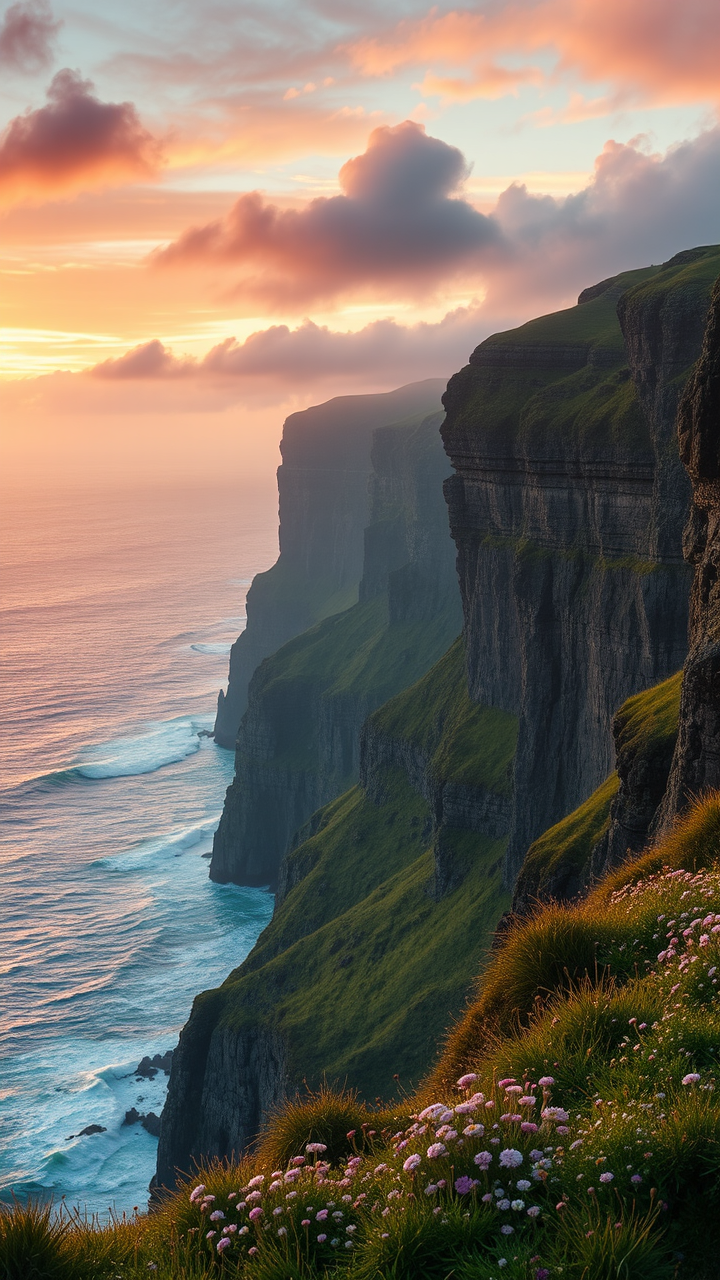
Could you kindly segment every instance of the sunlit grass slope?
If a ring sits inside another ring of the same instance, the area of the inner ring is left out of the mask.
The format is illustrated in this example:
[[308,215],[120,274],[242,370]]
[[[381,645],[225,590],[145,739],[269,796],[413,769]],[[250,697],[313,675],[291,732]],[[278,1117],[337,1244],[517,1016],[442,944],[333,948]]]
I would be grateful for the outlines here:
[[371,1107],[350,1094],[325,1089],[274,1116],[257,1154],[239,1165],[205,1168],[151,1217],[93,1232],[79,1222],[56,1225],[39,1211],[16,1210],[0,1226],[0,1273],[6,1276],[109,1277],[208,1277],[221,1274],[275,1280],[346,1273],[357,1280],[521,1280],[715,1280],[720,1240],[720,1099],[716,1088],[720,1039],[720,796],[703,800],[663,843],[605,879],[582,904],[545,908],[507,935],[480,979],[475,999],[449,1037],[437,1068],[419,1091],[390,1107]]

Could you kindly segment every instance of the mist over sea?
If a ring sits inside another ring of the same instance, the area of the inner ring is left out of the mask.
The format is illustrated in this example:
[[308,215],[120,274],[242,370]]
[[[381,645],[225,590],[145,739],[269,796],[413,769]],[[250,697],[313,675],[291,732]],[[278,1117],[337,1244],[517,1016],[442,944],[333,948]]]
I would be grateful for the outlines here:
[[[217,691],[226,681],[229,645],[244,626],[244,600],[252,576],[272,563],[277,553],[277,505],[272,486],[3,495],[0,534],[2,546],[1,638],[3,667],[0,796],[3,816],[0,846],[0,1192],[62,1197],[90,1212],[144,1208],[158,1144],[140,1125],[122,1125],[126,1109],[161,1112],[167,1077],[137,1083],[133,1071],[142,1057],[173,1048],[196,993],[221,981],[245,956],[272,912],[272,896],[264,890],[211,884],[207,856],[233,766],[232,756],[201,733],[212,728]],[[88,1125],[102,1125],[105,1132],[70,1138]]]

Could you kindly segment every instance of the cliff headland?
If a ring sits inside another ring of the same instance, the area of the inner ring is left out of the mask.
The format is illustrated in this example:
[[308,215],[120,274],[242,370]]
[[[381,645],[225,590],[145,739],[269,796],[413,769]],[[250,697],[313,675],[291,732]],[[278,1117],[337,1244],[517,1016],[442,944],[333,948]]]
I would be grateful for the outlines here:
[[[345,1079],[370,1100],[421,1080],[437,1053],[438,1038],[458,1013],[515,890],[515,913],[527,911],[539,896],[574,897],[630,849],[642,849],[663,794],[676,734],[678,671],[686,654],[690,570],[682,556],[682,530],[691,490],[675,444],[675,418],[682,389],[700,350],[712,283],[720,268],[720,250],[710,247],[682,253],[663,266],[626,273],[584,291],[575,307],[486,340],[448,385],[442,438],[455,474],[445,482],[453,549],[436,495],[448,468],[437,448],[437,417],[376,431],[371,453],[373,473],[359,600],[283,646],[256,671],[238,741],[236,776],[216,840],[213,876],[279,886],[275,917],[246,961],[218,990],[199,995],[176,1052],[161,1134],[157,1179],[165,1185],[196,1158],[237,1154],[255,1138],[273,1107],[307,1083]],[[565,822],[561,839],[542,846],[542,833]],[[615,728],[619,746],[616,777],[612,716],[625,703]]]

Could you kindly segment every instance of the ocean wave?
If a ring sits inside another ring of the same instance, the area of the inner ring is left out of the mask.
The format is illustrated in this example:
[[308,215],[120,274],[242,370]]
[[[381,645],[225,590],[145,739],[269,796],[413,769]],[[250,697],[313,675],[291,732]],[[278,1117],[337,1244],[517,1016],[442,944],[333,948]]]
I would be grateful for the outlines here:
[[197,752],[200,748],[200,734],[202,726],[196,719],[182,718],[174,721],[156,723],[148,726],[148,731],[137,736],[117,738],[97,746],[86,748],[83,758],[74,763],[71,771],[78,776],[91,780],[140,775],[150,773],[172,763],[176,763]]
[[172,831],[165,835],[145,840],[121,853],[114,853],[97,861],[94,865],[108,867],[114,871],[125,871],[143,867],[147,868],[156,860],[162,864],[168,856],[176,856],[204,842],[209,846],[222,814],[218,811],[193,824]]
[[218,642],[216,643],[194,643],[190,645],[191,649],[201,654],[218,655],[228,654],[232,646],[231,642]]

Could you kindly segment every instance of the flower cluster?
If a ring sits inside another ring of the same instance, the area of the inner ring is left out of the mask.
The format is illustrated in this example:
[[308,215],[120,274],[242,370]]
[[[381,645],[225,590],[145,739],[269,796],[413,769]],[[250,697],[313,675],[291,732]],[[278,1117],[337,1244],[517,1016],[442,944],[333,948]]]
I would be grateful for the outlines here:
[[488,1092],[472,1091],[477,1077],[465,1074],[459,1082],[461,1101],[432,1103],[412,1117],[409,1125],[388,1138],[385,1161],[369,1153],[351,1154],[336,1171],[322,1158],[327,1150],[322,1143],[311,1143],[282,1170],[256,1174],[247,1184],[224,1197],[223,1204],[201,1184],[192,1189],[189,1200],[201,1219],[203,1236],[218,1253],[237,1249],[250,1258],[267,1248],[301,1250],[306,1256],[318,1258],[352,1250],[373,1231],[384,1241],[408,1209],[441,1218],[459,1205],[469,1214],[483,1215],[497,1241],[536,1229],[554,1199],[551,1187],[566,1151],[561,1141],[569,1135],[568,1112],[551,1102],[552,1077],[541,1077],[537,1082],[504,1078]]

